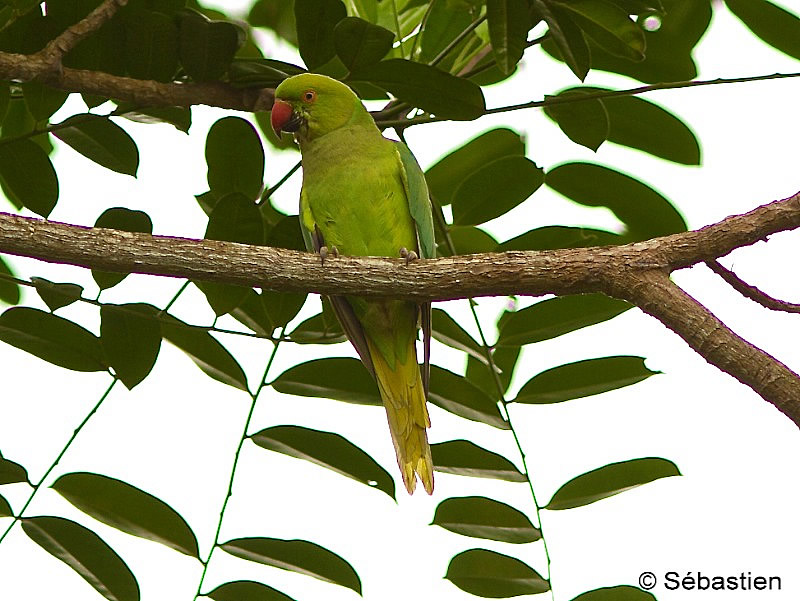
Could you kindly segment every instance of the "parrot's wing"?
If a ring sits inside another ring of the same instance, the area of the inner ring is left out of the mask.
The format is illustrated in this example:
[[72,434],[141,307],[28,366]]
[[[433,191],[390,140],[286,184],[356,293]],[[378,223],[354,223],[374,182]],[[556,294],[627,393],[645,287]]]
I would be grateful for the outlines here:
[[[424,175],[417,161],[406,145],[399,141],[394,141],[400,161],[400,170],[410,212],[415,223],[418,243],[418,252],[422,258],[435,258],[435,243],[431,201]],[[421,375],[425,391],[426,399],[428,395],[430,375],[431,315],[431,302],[420,304],[420,324],[423,335],[423,367]]]

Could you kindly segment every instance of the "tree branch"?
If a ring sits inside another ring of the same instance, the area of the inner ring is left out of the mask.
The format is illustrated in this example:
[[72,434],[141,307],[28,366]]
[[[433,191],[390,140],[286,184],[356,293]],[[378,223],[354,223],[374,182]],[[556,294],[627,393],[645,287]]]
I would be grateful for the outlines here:
[[771,310],[793,313],[800,313],[800,304],[777,299],[767,294],[758,288],[749,284],[743,280],[732,271],[726,268],[717,261],[705,261],[707,266],[733,288],[745,297]]
[[344,256],[327,260],[323,267],[317,255],[283,249],[209,240],[197,240],[82,227],[0,213],[0,252],[109,271],[133,272],[259,287],[280,291],[381,296],[436,301],[479,296],[565,294],[601,292],[633,302],[677,333],[705,359],[752,388],[800,426],[800,378],[780,362],[737,336],[701,305],[669,281],[669,272],[723,256],[736,248],[765,239],[771,234],[800,227],[800,193],[700,229],[620,246],[475,254],[416,261],[408,265],[401,259]]

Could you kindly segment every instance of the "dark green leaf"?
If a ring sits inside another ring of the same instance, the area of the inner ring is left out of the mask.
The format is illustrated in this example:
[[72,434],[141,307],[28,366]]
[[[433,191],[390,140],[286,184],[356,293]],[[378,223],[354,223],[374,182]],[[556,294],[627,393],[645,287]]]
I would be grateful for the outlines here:
[[184,519],[168,505],[159,499],[127,483],[107,476],[92,473],[81,472],[64,474],[53,483],[52,488],[81,511],[106,524],[135,536],[158,542],[192,557],[198,557],[197,539]]
[[99,338],[79,325],[51,313],[27,307],[12,307],[0,315],[0,340],[36,356],[52,364],[77,371],[106,371],[107,364]]
[[356,17],[346,17],[339,21],[334,30],[334,42],[337,54],[345,66],[352,72],[378,62],[391,50],[393,41],[395,36],[393,32]]
[[339,343],[347,340],[346,336],[337,320],[332,316],[327,319],[324,313],[320,313],[307,319],[297,326],[290,334],[292,342],[303,344],[330,344]]
[[121,305],[104,304],[101,308],[101,340],[106,357],[115,374],[127,388],[131,389],[145,379],[154,366],[159,353],[161,341],[161,331],[159,323],[156,319],[157,309],[151,305],[140,303],[132,303]]
[[[131,232],[152,234],[152,221],[147,213],[137,210],[132,210],[121,207],[114,207],[104,211],[95,222],[95,227],[102,228],[108,228]],[[129,274],[125,273],[108,272],[92,270],[92,277],[101,289],[111,288],[121,282]]]
[[549,41],[554,55],[563,60],[580,80],[584,80],[591,65],[591,57],[588,45],[581,30],[572,20],[569,13],[562,8],[560,4],[552,3],[547,3],[543,0],[533,0],[533,5],[541,14],[547,24],[550,37]]
[[242,193],[250,199],[255,201],[259,196],[263,185],[264,165],[264,151],[257,132],[250,122],[238,117],[223,117],[213,124],[208,133],[206,141],[205,155],[208,168],[208,183],[211,190],[219,197],[234,192]]
[[[460,255],[465,254],[492,252],[496,249],[497,241],[489,234],[481,229],[474,226],[449,226],[449,235],[455,249],[456,253]],[[437,256],[451,256],[449,247],[446,241],[442,240],[439,244]]]
[[[662,158],[686,165],[699,165],[701,156],[699,142],[692,130],[678,118],[655,103],[633,96],[604,97],[602,101],[608,115],[610,126],[608,137],[609,141],[641,150]],[[612,91],[605,88],[584,87],[575,89],[590,93],[601,93]]]
[[800,19],[797,15],[766,0],[725,0],[727,7],[754,33],[766,43],[794,58],[800,59]]
[[272,228],[267,235],[266,244],[268,246],[283,248],[291,250],[306,251],[305,245],[302,236],[298,215],[290,215],[282,218]]
[[527,482],[526,476],[519,471],[508,459],[465,440],[455,440],[431,445],[432,456],[435,470],[440,472],[452,474],[496,479],[515,482]]
[[11,96],[10,95],[10,88],[8,82],[2,82],[0,85],[0,126],[5,119],[9,106]]
[[113,171],[129,175],[136,176],[139,164],[139,155],[137,145],[127,132],[108,118],[90,114],[72,116],[63,121],[53,133],[59,139],[90,160]]
[[572,599],[572,601],[656,601],[656,597],[652,594],[635,587],[627,585],[619,585],[621,586],[605,587],[596,589],[583,593]]
[[528,4],[525,0],[487,0],[487,15],[489,35],[493,51],[497,64],[503,73],[511,73],[521,58],[526,47],[527,35],[529,27]]
[[594,294],[572,295],[544,300],[519,311],[505,313],[498,324],[499,330],[498,346],[520,346],[554,338],[581,328],[608,320],[631,308],[630,304],[625,301],[611,298],[599,293]]
[[50,516],[22,518],[21,524],[26,535],[49,553],[65,563],[87,581],[97,592],[110,601],[139,601],[140,597],[138,584],[135,577],[128,567],[115,551],[96,534],[78,523],[63,518]]
[[249,23],[254,27],[264,27],[272,29],[276,35],[294,46],[297,46],[297,38],[294,11],[294,0],[258,0],[253,4],[248,17]]
[[0,145],[0,185],[3,191],[15,205],[24,206],[42,217],[48,217],[58,200],[59,186],[55,169],[45,151],[29,139],[20,139],[11,143]]
[[446,499],[438,505],[432,523],[448,530],[462,535],[511,543],[527,543],[541,539],[541,533],[522,512],[504,503],[484,497],[471,496]]
[[483,347],[469,334],[446,312],[435,307],[432,311],[432,337],[442,343],[459,350],[463,351],[481,361],[487,363]]
[[24,467],[17,463],[5,458],[0,453],[0,485],[21,482],[29,482],[27,472]]
[[622,236],[607,231],[590,228],[563,226],[545,226],[547,227],[536,228],[500,244],[493,250],[497,252],[535,250],[547,250],[563,248],[581,248],[595,246],[614,245],[622,243]]
[[509,425],[503,418],[495,401],[482,390],[477,387],[464,377],[435,365],[431,366],[429,400],[432,403],[452,413],[468,419],[488,424],[501,429],[509,429]]
[[31,281],[34,285],[39,296],[52,311],[71,304],[76,301],[81,297],[83,291],[83,287],[79,285],[71,283],[54,283],[44,278],[36,277],[30,277]]
[[205,81],[216,80],[222,77],[240,46],[244,41],[245,32],[232,23],[221,21],[212,21],[200,13],[190,9],[186,9],[180,13],[178,20],[179,28],[179,55],[181,63],[186,73],[196,81]]
[[[556,122],[564,133],[574,142],[596,151],[599,147],[609,136],[609,116],[602,101],[596,98],[577,102],[555,103],[545,106],[545,114]],[[561,92],[555,96],[547,96],[545,100],[579,98],[587,94],[580,89],[574,89]],[[650,128],[648,123],[645,128],[645,122],[639,122],[640,129]]]
[[389,473],[361,449],[338,434],[310,429],[298,426],[286,425],[268,428],[250,436],[254,443],[264,448],[309,461],[384,492],[395,499],[395,484]]
[[521,134],[506,128],[497,128],[486,132],[469,141],[434,164],[425,174],[427,183],[432,196],[443,206],[450,204],[460,184],[476,171],[487,164],[495,160],[511,156],[524,156],[525,146]]
[[9,517],[13,516],[13,511],[10,505],[6,499],[0,494],[0,517]]
[[314,70],[328,62],[336,53],[334,42],[335,36],[334,32],[336,24],[347,15],[346,8],[340,0],[295,0],[294,9],[298,44],[301,57],[308,68]]
[[355,81],[366,81],[385,89],[398,98],[442,118],[457,120],[471,120],[483,115],[486,107],[482,91],[478,85],[468,80],[462,79],[434,67],[402,59],[388,59],[352,74]]
[[191,107],[135,107],[131,104],[121,103],[116,113],[125,118],[135,122],[144,123],[167,123],[173,126],[180,131],[188,134],[191,124]]
[[609,464],[578,476],[567,482],[558,489],[545,508],[552,510],[560,510],[583,506],[620,493],[661,478],[681,475],[676,465],[672,462],[663,458],[649,457]]
[[[460,34],[471,24],[475,17],[467,4],[462,2],[454,2],[446,0],[431,0],[424,27],[421,32],[419,42],[420,48],[419,61],[428,63],[436,57]],[[450,54],[455,54],[457,50],[453,49]]]
[[287,77],[306,72],[303,68],[293,64],[271,59],[235,59],[229,69],[228,78],[232,84],[245,87],[257,86],[262,87],[276,87]]
[[547,173],[545,180],[548,186],[574,201],[587,206],[607,206],[626,226],[631,240],[642,240],[687,230],[686,222],[670,201],[650,187],[638,180],[614,170],[599,165],[588,163],[566,163],[556,167]]
[[644,60],[646,43],[644,33],[640,27],[630,19],[627,13],[613,4],[595,0],[571,0],[558,3],[561,8],[569,12],[573,19],[583,31],[605,50],[613,55],[635,61]]
[[143,9],[126,11],[125,27],[126,49],[125,55],[128,74],[133,78],[166,82],[171,81],[177,71],[179,63],[179,45],[178,30],[173,17],[159,12]]
[[531,567],[515,558],[485,549],[471,549],[455,555],[451,560],[445,577],[459,588],[474,595],[490,598],[502,598],[546,592],[550,589],[549,583]]
[[245,374],[233,356],[212,336],[205,329],[187,324],[167,314],[161,324],[162,334],[164,338],[183,351],[190,357],[201,370],[214,379],[247,392],[247,382]]
[[[527,158],[520,156],[508,156],[493,161],[480,168],[465,179],[457,189],[452,199],[454,224],[459,225],[476,225],[503,215],[532,195],[544,181],[543,171]],[[503,182],[500,187],[497,182]]]
[[466,376],[468,380],[483,390],[493,398],[498,396],[498,381],[503,394],[508,389],[521,349],[517,346],[509,346],[507,347],[497,347],[492,350],[492,358],[497,375],[496,379],[488,365],[478,361],[470,356],[467,362]]
[[3,259],[0,255],[0,301],[4,302],[11,305],[15,305],[19,303],[21,296],[21,290],[19,285],[13,281],[2,277],[4,275],[14,277],[14,275],[7,263]]
[[242,580],[224,583],[205,595],[206,596],[217,601],[295,601],[294,599],[269,586],[253,581]]
[[338,555],[316,544],[302,540],[285,540],[270,538],[255,537],[235,539],[221,544],[221,548],[232,555],[248,560],[310,576],[349,588],[361,595],[361,583],[357,574],[350,564]]
[[231,312],[232,316],[252,330],[257,333],[268,336],[272,334],[276,328],[283,327],[295,317],[305,302],[307,294],[284,293],[267,290],[263,290],[260,294],[249,288],[245,299],[238,307]]
[[364,366],[357,359],[342,357],[335,357],[312,360],[292,367],[284,372],[271,383],[272,387],[279,392],[301,396],[318,397],[365,405],[382,405],[377,386]]
[[37,80],[33,80],[20,84],[27,107],[33,117],[37,121],[46,120],[62,106],[70,93],[50,87],[40,83]]
[[644,358],[632,356],[615,356],[584,360],[552,368],[537,374],[524,385],[513,402],[531,404],[539,404],[556,403],[568,400],[590,396],[634,384],[660,372],[649,370],[644,364]]

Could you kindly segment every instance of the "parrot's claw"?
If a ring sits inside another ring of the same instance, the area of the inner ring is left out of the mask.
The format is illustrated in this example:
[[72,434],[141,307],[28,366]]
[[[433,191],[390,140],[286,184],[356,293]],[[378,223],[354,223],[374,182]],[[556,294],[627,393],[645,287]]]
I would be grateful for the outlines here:
[[322,246],[319,250],[319,254],[321,259],[321,263],[324,265],[325,260],[330,256],[334,258],[339,257],[339,252],[336,246],[331,246],[330,249],[326,246]]
[[406,265],[413,261],[417,260],[419,257],[415,251],[410,251],[403,246],[399,251],[400,256],[405,259]]

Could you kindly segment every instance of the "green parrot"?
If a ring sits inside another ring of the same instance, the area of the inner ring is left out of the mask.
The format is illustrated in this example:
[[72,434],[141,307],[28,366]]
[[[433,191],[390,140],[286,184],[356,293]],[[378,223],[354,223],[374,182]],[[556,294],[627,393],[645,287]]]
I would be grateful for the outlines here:
[[[354,92],[347,85],[326,76],[306,73],[287,78],[276,88],[270,124],[279,136],[281,131],[294,132],[302,154],[303,178],[299,212],[302,232],[307,248],[321,254],[323,262],[328,253],[356,256],[393,256],[433,258],[435,251],[431,204],[423,173],[409,149],[402,143],[384,138],[373,119]],[[430,365],[430,303],[420,304],[402,300],[378,300],[350,296],[330,298],[343,329],[370,373],[375,378],[385,408],[400,470],[409,495],[415,490],[417,477],[430,495],[433,490],[433,465],[426,432],[430,424],[426,403]],[[420,371],[415,344],[420,323],[423,331],[424,363]]]

